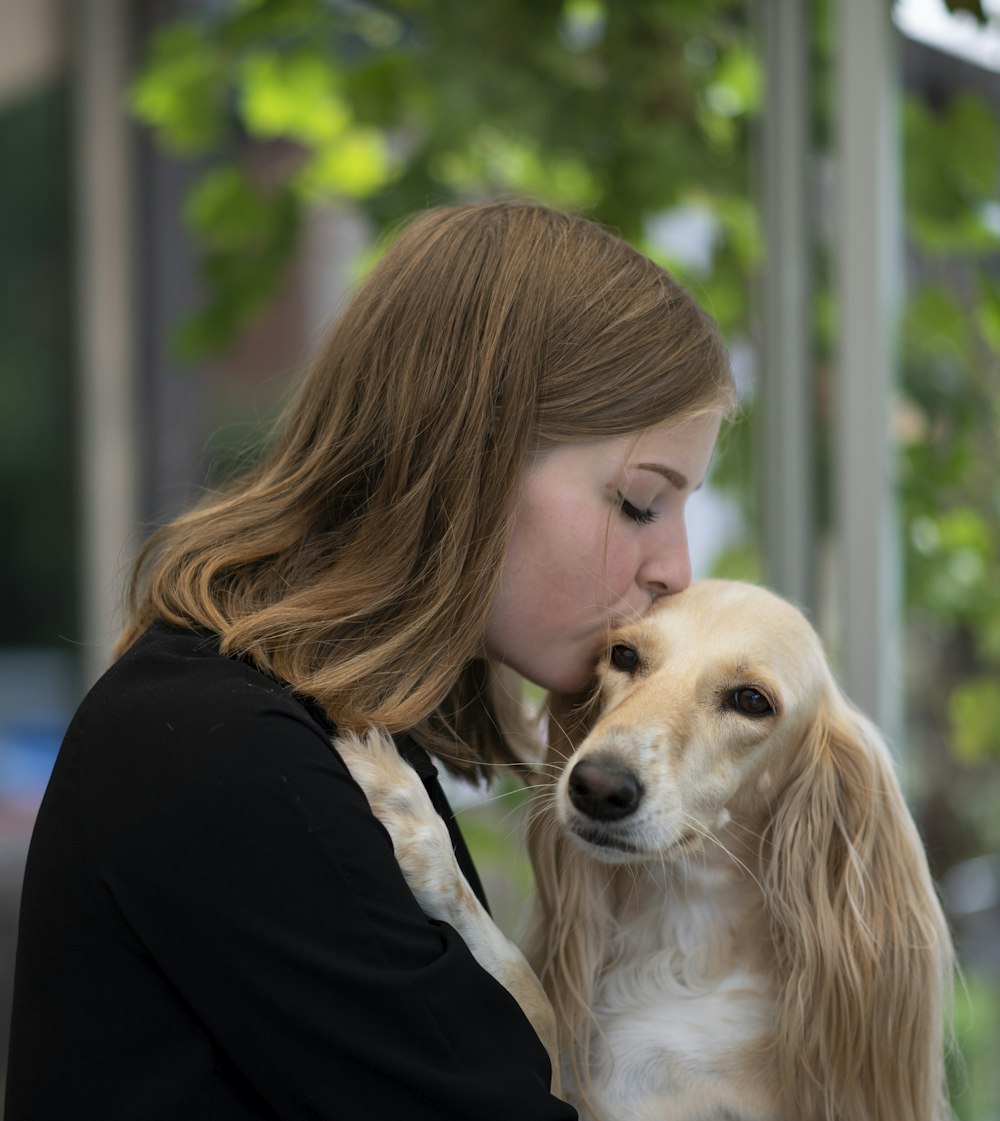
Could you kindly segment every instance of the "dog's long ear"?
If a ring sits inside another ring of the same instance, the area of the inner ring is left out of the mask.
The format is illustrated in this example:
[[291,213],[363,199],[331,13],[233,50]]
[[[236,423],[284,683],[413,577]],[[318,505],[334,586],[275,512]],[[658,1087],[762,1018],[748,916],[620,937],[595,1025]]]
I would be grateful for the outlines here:
[[851,708],[833,684],[795,763],[787,786],[778,798],[773,824],[765,840],[766,886],[776,949],[779,983],[778,1058],[789,1094],[788,1115],[819,1121],[938,1121],[951,1116],[944,1092],[943,1052],[953,964],[951,943],[917,831],[907,810],[884,742],[874,726]]
[[[591,694],[571,697],[552,695],[548,698],[548,757],[532,801],[528,825],[528,845],[535,881],[533,911],[525,951],[555,1009],[560,1050],[574,1071],[574,1081],[583,1100],[589,1102],[587,1058],[591,1030],[593,985],[606,955],[607,941],[614,921],[615,893],[609,889],[609,880],[615,877],[614,869],[597,863],[578,851],[557,824],[554,808],[554,787],[567,759],[590,730],[597,715],[596,698]],[[590,1102],[591,1112],[597,1117],[596,1107]]]

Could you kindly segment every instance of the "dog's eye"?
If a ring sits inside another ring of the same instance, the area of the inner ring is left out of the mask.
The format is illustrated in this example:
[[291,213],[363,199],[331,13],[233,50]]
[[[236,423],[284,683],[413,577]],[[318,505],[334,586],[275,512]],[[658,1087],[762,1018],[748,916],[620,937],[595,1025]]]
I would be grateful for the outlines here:
[[730,696],[730,704],[743,714],[754,717],[766,716],[774,712],[773,708],[767,696],[757,689],[752,687],[746,687],[735,690]]
[[629,674],[634,673],[639,667],[639,656],[633,648],[623,644],[617,644],[610,649],[610,662],[616,669]]

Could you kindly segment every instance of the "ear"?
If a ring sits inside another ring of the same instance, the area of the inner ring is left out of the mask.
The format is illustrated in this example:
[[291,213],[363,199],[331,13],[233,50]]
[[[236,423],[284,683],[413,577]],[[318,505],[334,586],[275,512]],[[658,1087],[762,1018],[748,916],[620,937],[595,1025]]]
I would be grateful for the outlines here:
[[915,826],[907,810],[883,737],[832,686],[798,755],[764,841],[765,882],[779,977],[778,1052],[788,1116],[833,1120],[864,1117],[868,1121],[932,1121],[951,1116],[944,1092],[944,1033],[953,964],[951,942]]

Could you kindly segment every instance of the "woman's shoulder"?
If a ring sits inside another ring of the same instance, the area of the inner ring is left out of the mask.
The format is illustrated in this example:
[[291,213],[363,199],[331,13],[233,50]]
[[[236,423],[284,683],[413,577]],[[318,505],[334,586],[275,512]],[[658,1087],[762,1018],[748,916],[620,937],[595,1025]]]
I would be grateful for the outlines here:
[[218,637],[212,634],[155,623],[111,666],[86,697],[77,716],[87,727],[104,726],[122,731],[131,726],[149,739],[186,734],[222,733],[229,728],[244,735],[263,716],[283,716],[326,738],[334,731],[319,706],[307,698],[297,697],[285,684],[260,671],[247,660],[220,654]]
[[315,821],[337,816],[334,807],[366,805],[332,748],[329,727],[285,686],[241,660],[223,656],[212,636],[155,625],[110,668],[87,695],[68,730],[50,782],[48,811],[65,823],[77,822],[92,861],[116,868],[123,881],[136,882],[175,861],[193,868],[208,851],[223,851],[235,836],[247,836],[258,830],[308,832]]
[[143,798],[166,805],[210,800],[219,789],[250,794],[254,784],[269,787],[291,768],[328,767],[331,757],[330,736],[333,731],[318,708],[243,660],[221,655],[215,636],[155,624],[110,668],[85,697],[67,732],[56,769],[66,777],[74,773],[80,795],[87,805],[105,807],[119,798]]

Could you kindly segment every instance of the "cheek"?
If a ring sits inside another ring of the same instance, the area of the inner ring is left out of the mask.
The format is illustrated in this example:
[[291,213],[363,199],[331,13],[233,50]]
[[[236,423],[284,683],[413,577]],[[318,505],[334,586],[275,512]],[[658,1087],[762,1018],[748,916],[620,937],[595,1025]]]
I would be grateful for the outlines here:
[[520,520],[509,543],[498,596],[493,608],[487,630],[487,637],[508,653],[530,641],[546,641],[549,632],[563,630],[572,605],[579,602],[581,595],[578,573],[571,571],[570,559],[573,555],[559,535],[546,532],[547,523],[536,517],[525,517]]
[[596,517],[582,518],[578,510],[557,508],[546,511],[536,511],[518,527],[518,534],[512,542],[506,568],[514,584],[522,584],[526,579],[535,584],[530,594],[537,598],[544,598],[556,604],[581,600],[592,601],[599,590],[610,582],[608,539],[605,523]]
[[578,610],[614,610],[626,596],[630,586],[633,573],[628,556],[621,550],[614,552],[608,549],[604,533],[588,542],[576,541],[576,547],[564,548],[560,565],[554,566],[549,583],[549,595],[553,604],[559,604]]
[[636,575],[638,564],[638,549],[625,533],[612,533],[605,549],[603,540],[598,560],[600,574],[604,583],[617,596],[621,596],[631,585]]

